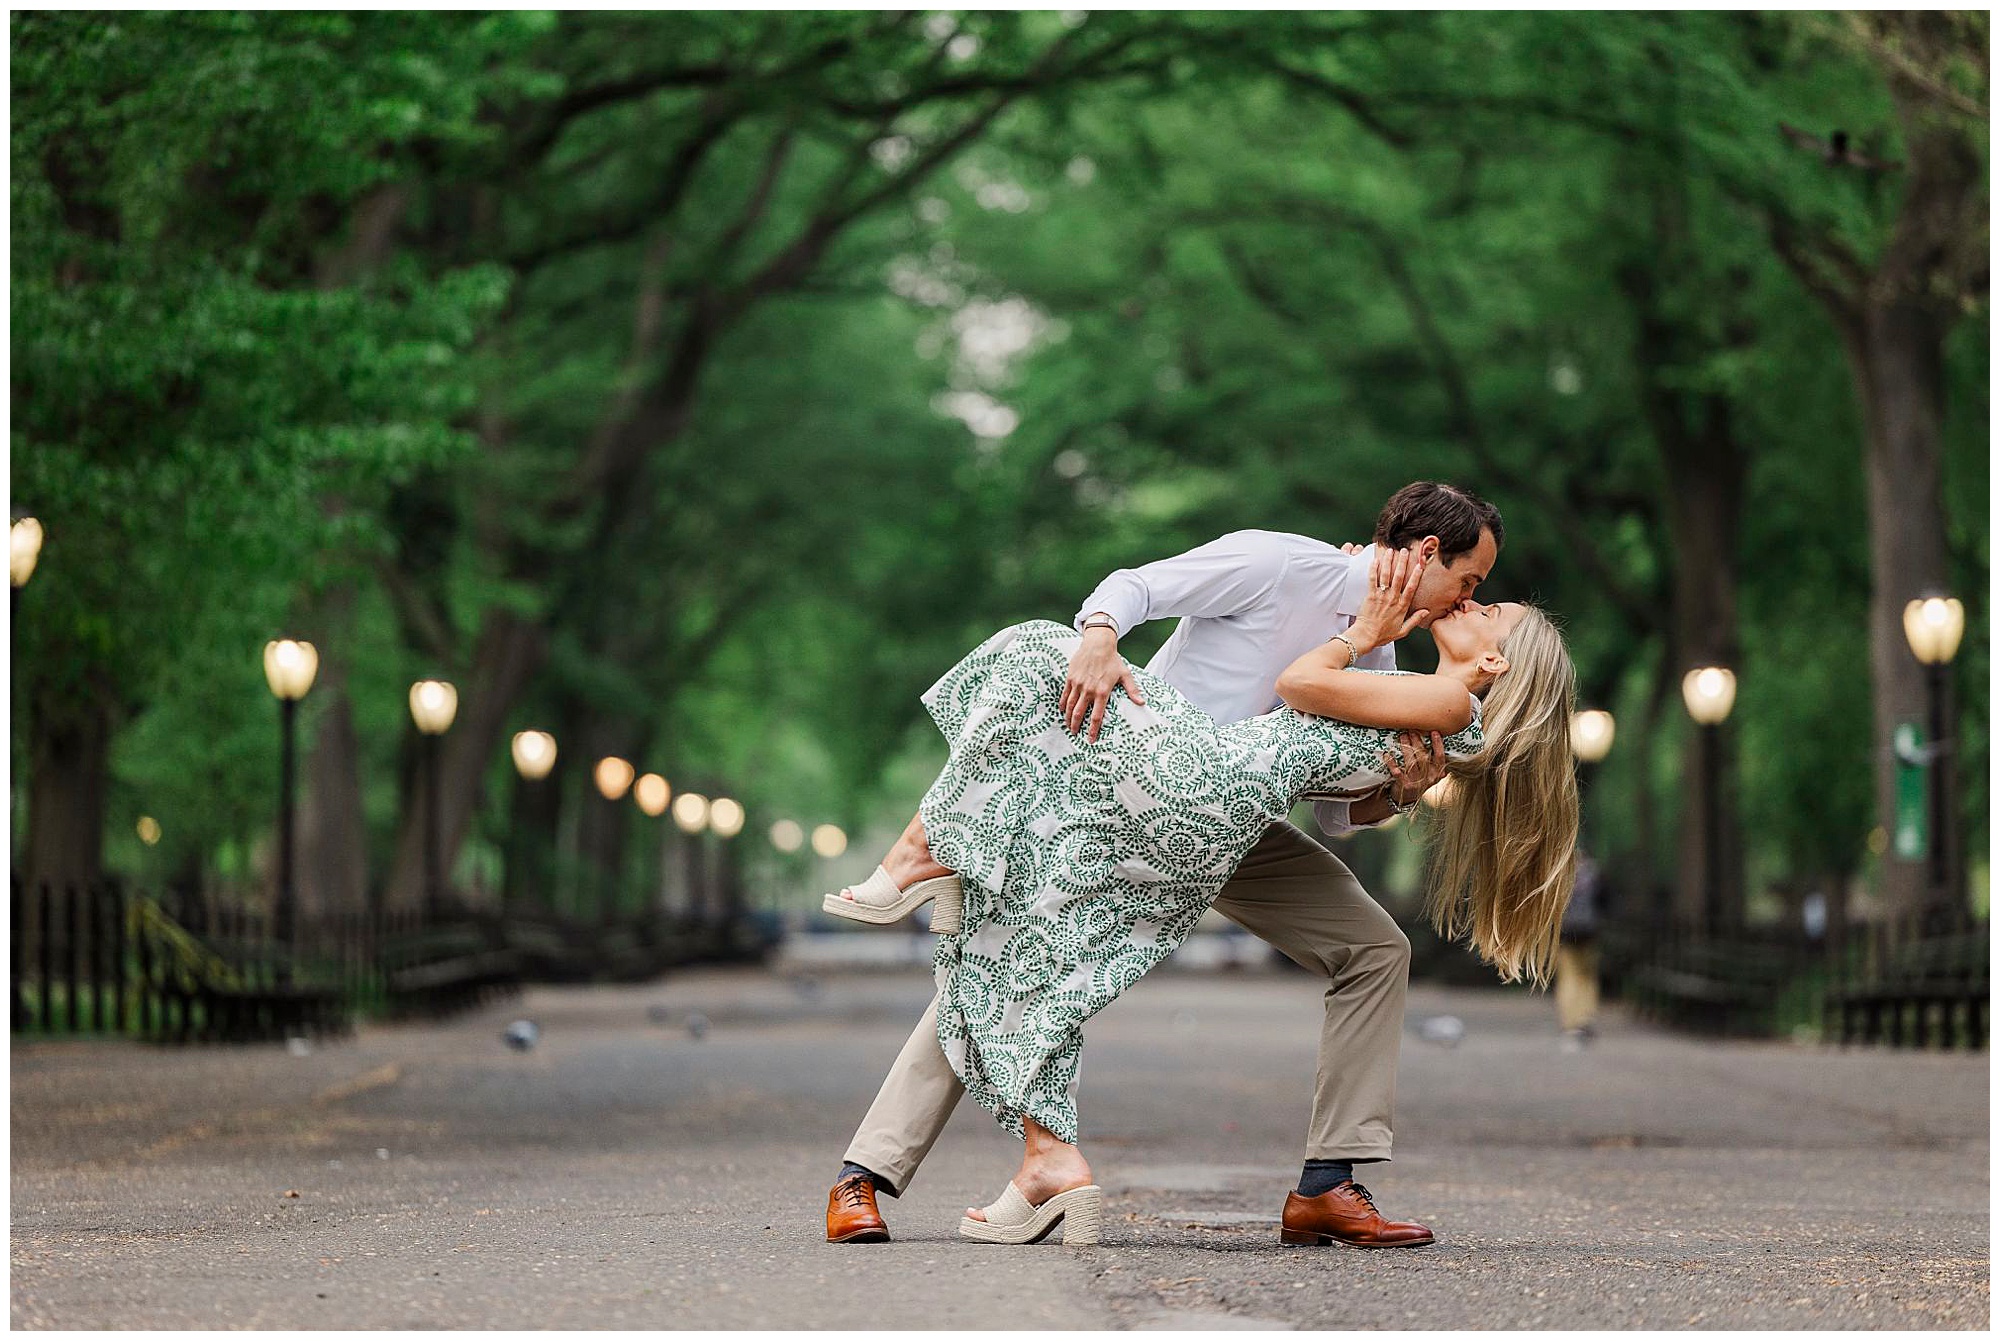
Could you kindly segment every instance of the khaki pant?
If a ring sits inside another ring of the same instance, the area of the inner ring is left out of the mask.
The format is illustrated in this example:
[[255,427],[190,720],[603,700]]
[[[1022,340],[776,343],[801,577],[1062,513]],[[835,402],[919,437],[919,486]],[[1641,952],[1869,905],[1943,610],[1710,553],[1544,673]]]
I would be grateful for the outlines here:
[[1559,944],[1556,957],[1554,994],[1560,1029],[1566,1032],[1593,1025],[1598,1011],[1599,999],[1598,951],[1595,944],[1575,945],[1566,942]]
[[[1282,822],[1272,827],[1246,857],[1214,905],[1217,910],[1328,981],[1313,1108],[1304,1154],[1307,1159],[1387,1160],[1391,1157],[1393,1107],[1410,949],[1407,937],[1340,860],[1296,828]],[[882,1176],[899,1195],[942,1132],[965,1090],[937,1044],[935,999],[896,1059],[844,1157]]]

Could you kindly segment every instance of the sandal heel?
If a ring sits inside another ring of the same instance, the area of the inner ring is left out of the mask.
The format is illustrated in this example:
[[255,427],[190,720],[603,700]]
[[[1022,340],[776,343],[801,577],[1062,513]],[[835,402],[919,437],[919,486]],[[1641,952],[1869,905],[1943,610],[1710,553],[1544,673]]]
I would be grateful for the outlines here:
[[930,928],[933,933],[955,935],[963,929],[964,888],[956,877],[946,879],[940,886],[933,899]]
[[1065,1246],[1090,1246],[1100,1243],[1103,1205],[1102,1191],[1093,1189],[1089,1196],[1077,1200],[1066,1207],[1063,1219],[1063,1242]]

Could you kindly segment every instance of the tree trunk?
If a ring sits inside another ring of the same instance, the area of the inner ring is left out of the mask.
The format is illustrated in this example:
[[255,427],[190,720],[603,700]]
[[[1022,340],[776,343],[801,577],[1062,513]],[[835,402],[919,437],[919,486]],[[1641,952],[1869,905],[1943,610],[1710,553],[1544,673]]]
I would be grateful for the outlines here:
[[102,873],[102,838],[106,805],[109,749],[113,728],[110,711],[97,701],[83,701],[59,709],[53,705],[37,705],[30,713],[29,736],[30,775],[25,873],[30,887],[41,881],[82,884],[97,880]]
[[[1677,384],[1677,376],[1723,351],[1721,346],[1671,313],[1657,286],[1656,263],[1688,254],[1683,195],[1662,190],[1654,199],[1653,254],[1621,269],[1621,281],[1636,314],[1635,362],[1643,406],[1659,458],[1672,580],[1671,658],[1663,668],[1667,683],[1656,687],[1668,698],[1676,697],[1685,671],[1710,664],[1741,672],[1735,561],[1747,462],[1734,430],[1730,401],[1723,395],[1690,393]],[[1741,924],[1743,908],[1740,827],[1737,822],[1734,727],[1726,721],[1714,731],[1715,775],[1711,780],[1706,767],[1710,745],[1704,728],[1689,729],[1682,746],[1682,789],[1674,912],[1684,923],[1704,924],[1713,883],[1721,930]],[[1750,343],[1750,329],[1739,320],[1728,322],[1724,339],[1733,347]]]
[[[369,899],[367,840],[358,744],[345,680],[354,624],[354,582],[341,580],[322,592],[302,624],[303,634],[320,653],[319,670],[311,695],[317,728],[305,743],[296,836],[296,892],[299,916],[311,917],[366,910]],[[355,282],[387,260],[411,195],[406,187],[394,184],[376,188],[353,205],[345,238],[322,253],[315,267],[315,286],[329,291]],[[346,501],[332,496],[322,503],[329,516],[346,510]]]
[[[459,711],[444,739],[439,830],[446,881],[482,797],[486,770],[502,745],[508,716],[524,687],[546,658],[546,638],[539,624],[498,606],[488,609],[465,684],[460,687]],[[420,766],[414,771],[385,889],[385,907],[396,909],[419,907],[424,896],[426,806],[429,801],[429,770]]]
[[315,917],[366,909],[368,893],[367,848],[358,745],[346,680],[353,625],[354,586],[344,581],[326,590],[302,632],[320,651],[319,674],[307,701],[313,705],[316,725],[306,745],[298,816],[296,886],[300,916]]
[[[1703,431],[1685,437],[1666,462],[1668,532],[1673,546],[1675,639],[1681,663],[1672,676],[1674,691],[1686,670],[1711,664],[1741,671],[1734,565],[1745,465],[1729,431],[1726,402],[1710,397]],[[1731,720],[1715,728],[1716,770],[1713,781],[1705,775],[1705,728],[1693,727],[1684,738],[1682,770],[1684,804],[1681,810],[1676,912],[1684,921],[1702,921],[1710,882],[1718,882],[1721,929],[1741,925],[1744,908],[1740,836],[1735,780],[1736,730]],[[1717,802],[1711,806],[1707,787],[1717,787]]]
[[[1872,761],[1878,821],[1887,833],[1894,833],[1896,764],[1891,741],[1898,723],[1913,722],[1928,739],[1924,670],[1909,648],[1901,616],[1908,601],[1946,588],[1948,574],[1941,449],[1944,410],[1943,345],[1948,326],[1925,304],[1893,300],[1865,307],[1843,333],[1865,425],[1872,575],[1868,627],[1875,725]],[[1891,846],[1882,862],[1882,893],[1893,916],[1913,912],[1926,897],[1926,859],[1900,857]]]
[[1653,769],[1660,731],[1670,700],[1677,696],[1674,667],[1679,663],[1671,635],[1664,636],[1644,708],[1627,751],[1632,760],[1636,852],[1632,860],[1630,877],[1623,883],[1629,900],[1622,912],[1631,919],[1648,919],[1672,912],[1673,895],[1662,876],[1660,821]]
[[[1886,244],[1872,270],[1832,234],[1803,236],[1796,221],[1778,214],[1771,222],[1772,240],[1781,257],[1827,312],[1844,346],[1864,424],[1872,567],[1867,652],[1874,716],[1873,768],[1878,822],[1887,834],[1895,830],[1893,731],[1900,722],[1925,722],[1923,672],[1907,645],[1900,618],[1907,601],[1944,588],[1948,575],[1941,439],[1946,409],[1943,343],[1958,319],[1986,298],[1989,261],[1984,74],[1988,41],[1984,15],[1933,11],[1880,11],[1851,21],[1880,66],[1902,130],[1906,155],[1903,190]],[[1926,866],[1889,850],[1882,863],[1882,892],[1893,916],[1912,912],[1925,895]],[[1969,104],[1954,85],[1954,69],[1979,71],[1980,95]]]

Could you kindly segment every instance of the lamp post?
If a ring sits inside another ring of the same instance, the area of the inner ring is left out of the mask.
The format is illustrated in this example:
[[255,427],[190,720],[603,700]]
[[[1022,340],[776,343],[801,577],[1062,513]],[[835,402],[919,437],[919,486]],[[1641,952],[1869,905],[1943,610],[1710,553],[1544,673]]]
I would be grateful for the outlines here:
[[746,818],[743,806],[732,798],[720,797],[711,802],[708,827],[721,841],[718,857],[720,868],[719,891],[724,925],[733,926],[741,915],[742,896],[739,859],[740,854],[732,841],[743,829]]
[[[12,523],[10,535],[10,634],[14,625],[18,623],[18,612],[22,591],[36,567],[44,536],[43,528],[38,520],[29,516],[22,516]],[[13,812],[12,793],[10,784],[10,826]]]
[[[12,522],[10,537],[10,635],[18,617],[21,592],[35,569],[43,539],[43,528],[37,519],[23,515]],[[20,919],[26,915],[26,908],[17,906],[10,911],[14,920],[12,977],[10,1010],[14,1028],[24,1027],[29,1017],[23,994],[20,960],[23,939]],[[11,835],[14,819],[14,796],[10,773],[9,817]],[[28,896],[24,885],[10,885],[13,897],[24,899]]]
[[1688,670],[1681,683],[1687,712],[1701,729],[1701,766],[1704,796],[1704,862],[1706,873],[1703,906],[1704,931],[1712,935],[1721,928],[1724,920],[1723,877],[1720,727],[1732,710],[1736,689],[1735,675],[1727,668],[1711,666]]
[[1942,920],[1957,912],[1957,898],[1952,872],[1951,810],[1950,801],[1952,734],[1947,728],[1948,670],[1963,637],[1964,609],[1959,599],[1930,595],[1907,603],[1904,613],[1904,630],[1913,654],[1925,669],[1929,715],[1929,740],[1921,753],[1927,766],[1930,820],[1929,850],[1930,918]]
[[[1570,713],[1570,751],[1580,765],[1590,765],[1589,771],[1579,770],[1578,786],[1597,774],[1594,765],[1600,765],[1612,751],[1612,741],[1618,734],[1618,721],[1603,709],[1585,709],[1580,713]],[[1588,833],[1590,818],[1587,814],[1579,828]]]
[[708,922],[708,906],[699,836],[709,823],[711,806],[708,798],[696,793],[684,792],[673,800],[672,811],[675,824],[688,839],[684,847],[686,876],[691,913],[696,913],[696,922]]
[[813,853],[822,860],[831,860],[843,854],[848,844],[847,836],[841,828],[830,823],[815,826],[810,835],[810,846]]
[[448,730],[455,716],[457,701],[456,690],[450,683],[437,680],[423,680],[412,684],[409,695],[410,710],[417,728],[427,739],[426,749],[428,773],[425,855],[426,912],[432,920],[440,919],[444,911],[444,888],[440,831],[441,793],[441,750],[443,733]]
[[777,909],[789,899],[792,883],[799,876],[795,856],[805,844],[805,833],[802,826],[788,818],[776,821],[769,830],[769,839],[774,849],[781,854],[781,864],[786,873],[785,889],[774,896],[773,907]]
[[[549,775],[557,759],[558,750],[554,735],[540,730],[525,730],[515,734],[511,741],[511,757],[522,785],[541,781]],[[508,886],[513,895],[512,902],[520,904],[526,880],[526,859],[523,853],[525,840],[522,834],[525,826],[519,822],[521,812],[517,805],[516,820],[509,840],[514,855],[510,858]]]
[[[594,781],[602,797],[608,802],[615,802],[624,797],[635,781],[636,771],[632,764],[619,756],[604,756],[599,759],[593,770]],[[614,881],[614,874],[598,867],[596,895],[598,917],[600,922],[608,921],[613,901],[611,890],[605,887]],[[601,840],[593,847],[601,853],[606,843]]]
[[10,534],[10,567],[11,589],[14,601],[17,606],[20,591],[27,583],[37,564],[45,533],[40,523],[35,517],[21,517],[12,523]]
[[298,703],[309,690],[317,672],[317,650],[308,642],[285,639],[266,642],[263,657],[267,684],[280,703],[281,721],[279,882],[275,922],[276,936],[284,952],[278,970],[288,981],[295,905],[294,868],[294,791],[296,712]]
[[[666,779],[658,773],[650,772],[638,778],[632,789],[635,801],[641,812],[650,818],[658,818],[666,813],[673,792]],[[663,901],[664,895],[666,861],[665,836],[663,831],[658,847],[659,865],[658,892]],[[643,916],[649,910],[643,906],[640,911]]]

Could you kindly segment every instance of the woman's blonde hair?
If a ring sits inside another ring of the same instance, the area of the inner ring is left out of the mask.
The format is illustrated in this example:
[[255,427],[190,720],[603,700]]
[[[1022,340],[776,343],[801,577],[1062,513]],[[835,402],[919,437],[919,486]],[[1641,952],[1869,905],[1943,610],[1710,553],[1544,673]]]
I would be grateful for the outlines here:
[[1484,746],[1472,757],[1447,764],[1451,785],[1432,853],[1434,879],[1427,910],[1434,927],[1448,939],[1466,938],[1483,960],[1497,968],[1503,980],[1546,984],[1551,974],[1562,920],[1574,883],[1579,825],[1578,790],[1568,731],[1575,700],[1575,672],[1559,630],[1541,610],[1531,606],[1500,646],[1509,667],[1495,678],[1482,699]]

